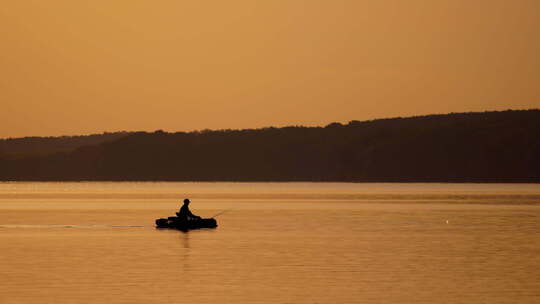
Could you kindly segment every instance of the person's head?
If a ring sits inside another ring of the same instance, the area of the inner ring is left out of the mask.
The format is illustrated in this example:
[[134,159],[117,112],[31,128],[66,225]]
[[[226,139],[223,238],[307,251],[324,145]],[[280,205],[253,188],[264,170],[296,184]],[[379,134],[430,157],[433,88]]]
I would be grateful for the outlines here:
[[186,200],[185,198],[183,202],[186,206],[187,205],[190,203],[190,200],[186,198]]

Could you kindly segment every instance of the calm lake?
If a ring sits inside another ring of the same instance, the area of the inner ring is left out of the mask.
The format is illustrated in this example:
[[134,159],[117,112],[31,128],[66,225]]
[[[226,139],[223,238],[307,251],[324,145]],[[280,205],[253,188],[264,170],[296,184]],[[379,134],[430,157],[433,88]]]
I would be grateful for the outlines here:
[[[415,184],[339,183],[18,183],[0,183],[0,303],[297,303],[540,303],[540,184]],[[154,219],[174,215],[185,197],[191,198],[191,211],[203,217],[211,217],[219,212],[217,229],[184,232],[154,229]]]

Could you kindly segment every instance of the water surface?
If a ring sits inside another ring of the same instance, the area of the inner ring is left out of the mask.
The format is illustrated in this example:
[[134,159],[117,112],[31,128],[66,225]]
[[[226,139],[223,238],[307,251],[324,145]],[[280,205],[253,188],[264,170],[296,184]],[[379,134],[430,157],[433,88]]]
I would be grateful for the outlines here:
[[[0,303],[149,303],[153,302],[182,303],[538,303],[540,299],[540,186],[532,184],[385,184],[313,183],[0,183]],[[184,197],[191,197],[191,211],[206,218],[225,210],[230,211],[218,216],[218,229],[183,232],[154,229],[153,222],[155,218],[173,215]]]

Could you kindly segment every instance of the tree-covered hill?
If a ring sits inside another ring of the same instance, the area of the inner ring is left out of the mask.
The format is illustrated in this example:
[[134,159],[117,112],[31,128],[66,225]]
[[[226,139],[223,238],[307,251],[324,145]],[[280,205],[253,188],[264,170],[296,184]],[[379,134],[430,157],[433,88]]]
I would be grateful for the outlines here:
[[112,132],[114,133],[104,132],[106,133],[80,136],[41,137],[30,137],[16,138],[0,139],[0,157],[4,155],[4,158],[23,158],[27,157],[48,155],[60,152],[71,152],[82,146],[97,145],[106,142],[115,140],[130,134],[129,132]]
[[540,182],[540,110],[498,112],[467,113],[386,119],[362,122],[352,121],[346,125],[333,123],[325,127],[295,127],[209,131],[184,133],[138,132],[99,144],[80,147],[74,151],[15,159],[0,160],[0,180],[167,180],[190,181],[428,181],[487,182]]

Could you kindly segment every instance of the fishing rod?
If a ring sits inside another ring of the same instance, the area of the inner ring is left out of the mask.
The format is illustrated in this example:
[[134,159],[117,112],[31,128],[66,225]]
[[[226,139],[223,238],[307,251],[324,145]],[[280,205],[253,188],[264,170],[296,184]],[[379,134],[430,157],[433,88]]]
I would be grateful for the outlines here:
[[229,208],[231,209],[227,209],[220,212],[211,217],[212,218],[216,217],[220,215],[229,211],[233,210],[233,208]]

